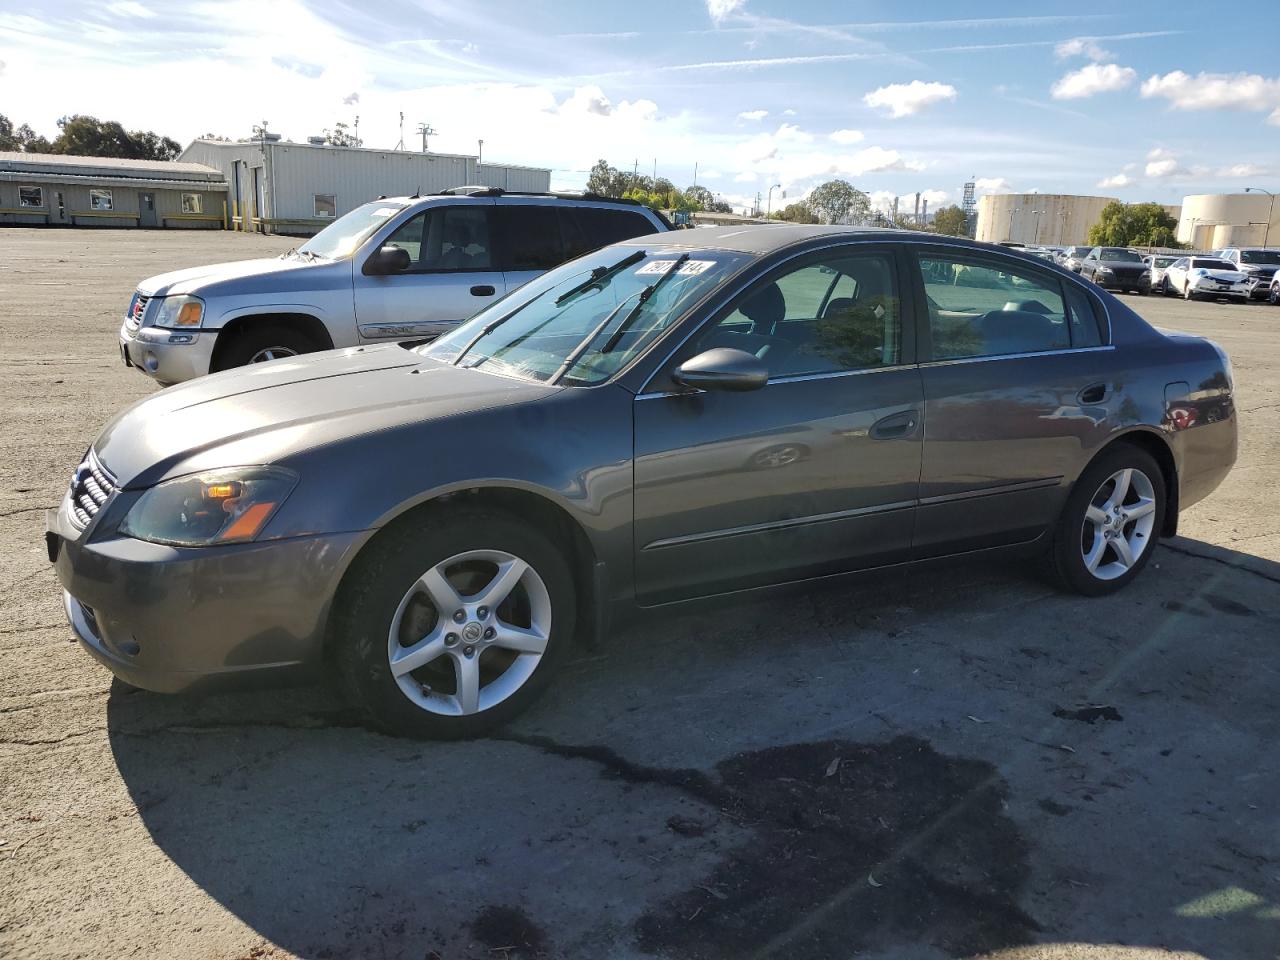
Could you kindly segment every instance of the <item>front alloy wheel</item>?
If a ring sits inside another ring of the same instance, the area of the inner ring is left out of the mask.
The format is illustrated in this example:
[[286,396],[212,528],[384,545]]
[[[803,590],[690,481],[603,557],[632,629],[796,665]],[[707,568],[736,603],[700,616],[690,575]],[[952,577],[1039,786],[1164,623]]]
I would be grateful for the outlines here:
[[396,735],[452,739],[479,735],[511,718],[531,703],[566,659],[575,629],[576,593],[565,547],[512,513],[443,501],[398,521],[367,546],[349,572],[335,601],[336,615],[331,644],[350,697],[364,707],[379,728]]

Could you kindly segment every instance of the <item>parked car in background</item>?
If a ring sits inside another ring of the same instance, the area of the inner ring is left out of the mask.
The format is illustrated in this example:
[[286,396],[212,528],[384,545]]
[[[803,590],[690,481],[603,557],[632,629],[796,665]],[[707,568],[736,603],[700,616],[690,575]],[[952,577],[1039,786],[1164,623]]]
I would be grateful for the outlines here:
[[506,193],[497,189],[469,187],[427,197],[381,198],[353,210],[280,258],[226,263],[162,274],[139,283],[119,332],[122,361],[165,385],[247,364],[342,346],[435,336],[455,326],[515,288],[564,261],[627,238],[672,229],[664,217],[634,202],[568,195]]
[[1092,248],[1083,246],[1072,246],[1066,248],[1059,257],[1058,262],[1063,266],[1076,273],[1080,273],[1084,258],[1086,257]]
[[1080,274],[1104,288],[1124,292],[1134,291],[1146,296],[1150,290],[1150,273],[1140,254],[1133,249],[1113,247],[1096,247],[1091,249],[1081,262]]
[[1178,259],[1178,255],[1167,255],[1155,254],[1142,257],[1143,261],[1147,266],[1149,274],[1149,289],[1163,291],[1165,271],[1168,266]]
[[1117,299],[1055,266],[993,245],[915,232],[782,224],[668,232],[626,241],[554,269],[430,344],[362,346],[246,367],[156,393],[118,415],[92,444],[59,507],[47,516],[47,540],[71,626],[85,650],[128,683],[174,692],[333,671],[381,727],[399,734],[453,737],[477,734],[517,713],[569,663],[573,643],[641,607],[954,555],[973,559],[999,547],[1044,558],[1065,587],[1086,595],[1110,594],[1136,578],[1184,510],[1211,494],[1237,457],[1231,363],[1210,340],[1159,332]]
[[1178,294],[1188,300],[1226,298],[1245,303],[1250,298],[1250,280],[1230,262],[1214,257],[1190,256],[1177,259],[1166,268],[1162,291],[1167,295]]
[[1248,278],[1250,286],[1250,298],[1255,299],[1268,298],[1272,281],[1280,265],[1280,250],[1273,249],[1236,247],[1223,249],[1215,255],[1230,263]]

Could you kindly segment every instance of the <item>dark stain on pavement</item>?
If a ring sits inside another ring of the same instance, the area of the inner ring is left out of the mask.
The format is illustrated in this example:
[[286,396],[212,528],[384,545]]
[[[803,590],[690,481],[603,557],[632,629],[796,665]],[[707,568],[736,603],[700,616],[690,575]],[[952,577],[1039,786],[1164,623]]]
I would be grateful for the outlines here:
[[483,908],[472,921],[471,932],[474,938],[492,953],[499,955],[505,954],[511,960],[549,956],[550,946],[545,932],[519,908],[501,905],[490,905]]

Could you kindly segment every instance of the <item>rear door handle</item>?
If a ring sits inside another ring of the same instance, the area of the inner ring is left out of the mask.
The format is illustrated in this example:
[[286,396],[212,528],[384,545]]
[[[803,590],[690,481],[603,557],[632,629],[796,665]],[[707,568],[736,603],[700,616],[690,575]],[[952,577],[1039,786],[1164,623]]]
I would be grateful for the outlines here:
[[494,285],[475,285],[470,288],[471,295],[478,297],[486,297],[493,296],[496,292]]
[[1095,405],[1104,402],[1107,398],[1109,391],[1107,384],[1103,383],[1096,383],[1083,388],[1077,395],[1078,402],[1082,405]]
[[874,423],[869,432],[871,438],[881,440],[902,439],[914,434],[919,418],[919,413],[915,409],[892,414]]

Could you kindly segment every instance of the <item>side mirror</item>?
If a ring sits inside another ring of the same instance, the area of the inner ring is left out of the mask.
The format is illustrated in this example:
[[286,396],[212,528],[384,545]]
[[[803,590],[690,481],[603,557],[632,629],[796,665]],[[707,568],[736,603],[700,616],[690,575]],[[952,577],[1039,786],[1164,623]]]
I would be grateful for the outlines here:
[[741,392],[756,390],[764,386],[768,380],[768,369],[758,357],[738,349],[720,347],[710,349],[695,356],[679,366],[672,374],[672,378],[680,385],[696,389]]
[[388,275],[408,270],[412,264],[412,259],[407,250],[394,246],[383,246],[368,258],[362,271],[367,275]]

